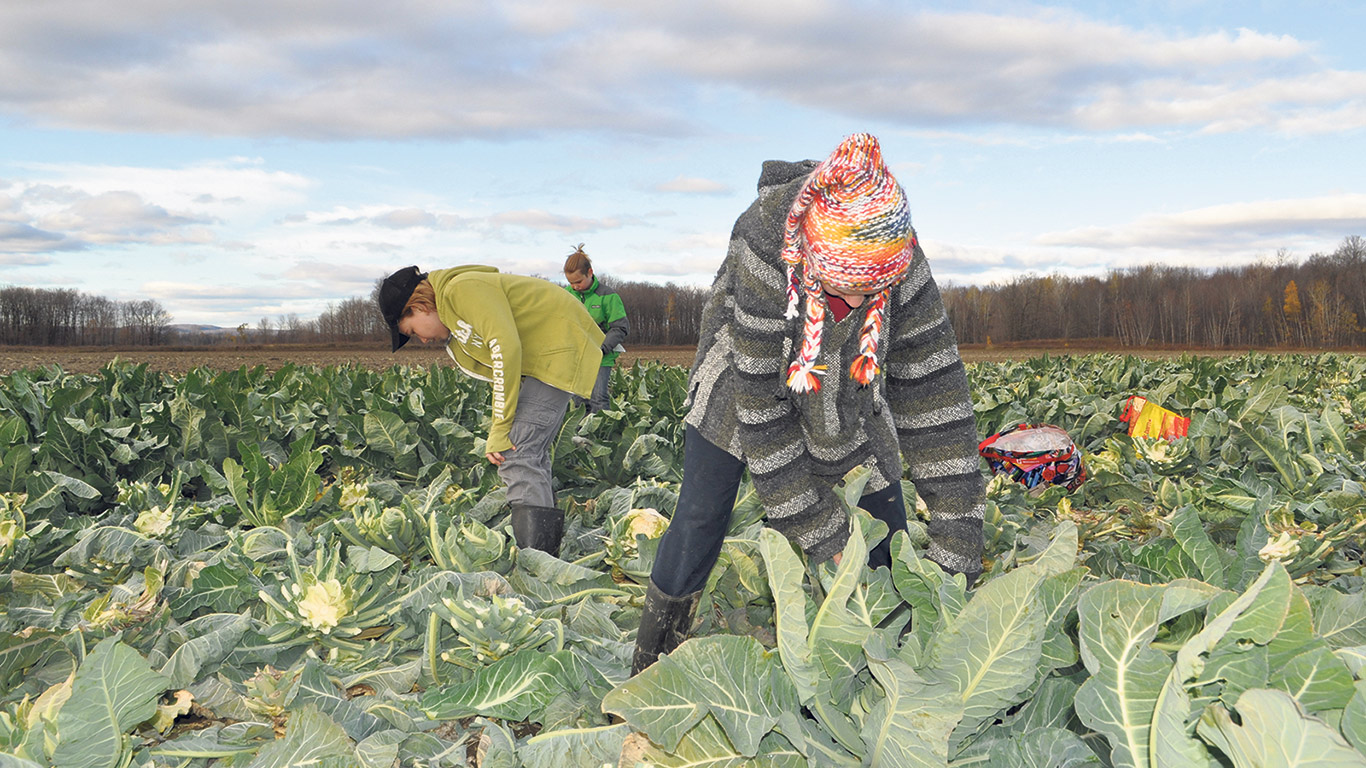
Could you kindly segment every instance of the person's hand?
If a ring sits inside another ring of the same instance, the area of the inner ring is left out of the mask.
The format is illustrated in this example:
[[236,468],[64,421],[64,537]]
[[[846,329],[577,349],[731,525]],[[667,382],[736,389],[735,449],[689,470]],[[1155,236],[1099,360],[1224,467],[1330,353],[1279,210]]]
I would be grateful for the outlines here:
[[831,559],[835,566],[839,566],[842,558],[842,552],[838,552],[833,555]]
[[[504,462],[506,458],[502,452],[490,452],[486,454],[487,461],[496,466],[500,465]],[[513,445],[509,450],[515,450],[517,446]]]

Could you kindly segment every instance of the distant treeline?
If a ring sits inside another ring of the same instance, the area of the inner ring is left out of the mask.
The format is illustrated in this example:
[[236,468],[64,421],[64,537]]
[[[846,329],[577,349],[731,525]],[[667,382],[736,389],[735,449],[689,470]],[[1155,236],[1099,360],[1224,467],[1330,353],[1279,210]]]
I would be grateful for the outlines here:
[[[178,325],[160,303],[152,300],[119,302],[69,289],[44,289],[10,286],[0,288],[0,345],[31,346],[131,346],[365,342],[386,343],[390,335],[377,309],[373,296],[351,298],[331,304],[316,318],[309,319],[293,314],[261,318],[255,323],[228,329]],[[696,345],[698,337],[701,311],[709,291],[698,287],[615,280],[599,274],[601,283],[620,294],[628,310],[631,332],[626,342],[628,346]]]
[[173,335],[170,331],[171,317],[160,303],[153,300],[119,302],[69,289],[43,289],[9,286],[0,288],[0,344],[30,346],[95,346],[124,345],[153,346],[171,342]]
[[[1255,265],[1207,270],[1161,266],[1114,270],[1101,277],[1023,276],[1008,283],[979,287],[940,287],[960,344],[976,344],[1100,338],[1122,346],[1353,348],[1366,347],[1366,239],[1352,235],[1331,254],[1316,254],[1296,264],[1284,253]],[[315,319],[290,314],[222,330],[172,325],[172,318],[156,300],[119,302],[70,290],[0,287],[0,344],[48,346],[185,345],[292,343],[385,342],[389,336],[372,297],[354,297],[330,305]],[[621,294],[632,328],[626,346],[687,346],[697,344],[702,310],[709,288],[618,280],[599,274],[602,285]]]
[[1154,345],[1199,348],[1280,347],[1311,348],[1358,348],[1366,346],[1366,239],[1351,235],[1332,254],[1316,254],[1296,264],[1282,250],[1274,259],[1247,266],[1204,270],[1164,266],[1113,270],[1103,277],[1025,276],[1002,285],[983,287],[944,286],[943,297],[960,344],[1019,342],[1035,340],[1110,339],[1127,348]]

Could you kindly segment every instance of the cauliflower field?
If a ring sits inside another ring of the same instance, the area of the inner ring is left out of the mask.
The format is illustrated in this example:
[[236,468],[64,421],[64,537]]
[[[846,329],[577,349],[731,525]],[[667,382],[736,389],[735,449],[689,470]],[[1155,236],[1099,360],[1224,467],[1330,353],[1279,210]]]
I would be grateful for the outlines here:
[[[692,639],[637,678],[626,678],[648,574],[680,484],[686,369],[647,363],[614,373],[614,407],[593,416],[573,409],[555,445],[556,492],[567,519],[562,559],[514,547],[496,471],[483,459],[488,389],[445,368],[292,367],[172,375],[122,363],[85,376],[42,367],[0,377],[0,766],[234,766],[530,766],[1265,766],[1366,766],[1366,489],[1366,358],[1342,355],[1151,359],[1097,355],[969,365],[980,435],[1021,422],[1057,424],[1081,446],[1090,479],[1073,493],[1055,487],[1036,494],[1000,476],[989,481],[984,574],[972,590],[917,555],[922,525],[894,538],[892,569],[867,570],[867,549],[884,531],[858,510],[840,566],[810,563],[762,522],[762,506],[743,485],[727,543],[702,599]],[[1128,438],[1118,416],[1135,393],[1192,418],[1188,437],[1172,442]],[[864,478],[857,470],[844,479],[845,501],[859,499]]]

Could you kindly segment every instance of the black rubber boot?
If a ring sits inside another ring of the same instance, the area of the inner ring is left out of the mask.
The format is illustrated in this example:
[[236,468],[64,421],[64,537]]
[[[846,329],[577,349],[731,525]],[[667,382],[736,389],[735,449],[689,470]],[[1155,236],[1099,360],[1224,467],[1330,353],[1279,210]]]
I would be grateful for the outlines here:
[[700,591],[679,597],[670,596],[661,591],[651,579],[648,586],[644,608],[639,627],[633,659],[631,675],[634,676],[653,664],[661,653],[670,653],[687,638],[701,595]]
[[558,557],[563,531],[564,513],[557,508],[526,505],[512,505],[511,519],[515,540],[518,547],[526,549],[537,549]]

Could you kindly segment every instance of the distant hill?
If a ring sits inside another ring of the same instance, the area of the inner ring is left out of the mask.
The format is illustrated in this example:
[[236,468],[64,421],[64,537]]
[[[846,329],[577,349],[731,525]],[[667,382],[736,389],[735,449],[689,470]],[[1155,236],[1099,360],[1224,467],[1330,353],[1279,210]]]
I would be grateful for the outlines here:
[[234,328],[224,328],[219,326],[203,324],[172,324],[166,327],[170,330],[185,334],[202,334],[213,335],[236,332]]

